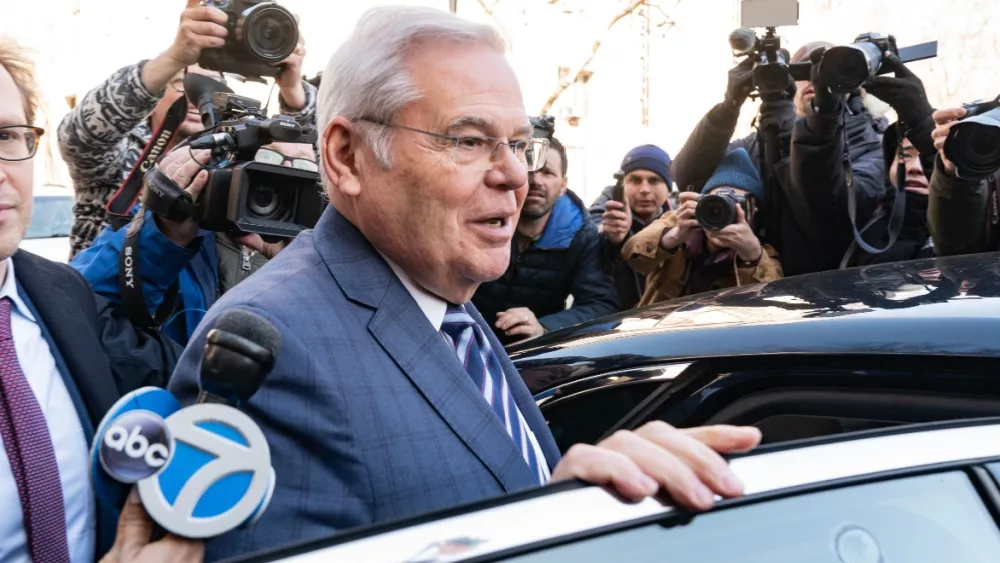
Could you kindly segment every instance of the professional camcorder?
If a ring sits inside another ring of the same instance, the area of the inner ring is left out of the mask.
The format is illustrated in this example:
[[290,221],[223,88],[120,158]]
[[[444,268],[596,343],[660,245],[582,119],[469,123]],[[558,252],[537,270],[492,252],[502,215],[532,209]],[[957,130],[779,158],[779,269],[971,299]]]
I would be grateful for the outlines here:
[[961,178],[969,180],[982,180],[1000,170],[1000,96],[992,100],[972,102],[963,106],[967,114],[962,120],[951,127],[944,148],[945,156],[956,166],[956,171]]
[[533,127],[533,132],[532,137],[535,138],[552,140],[555,130],[555,117],[548,115],[543,115],[538,117],[531,117],[530,120]]
[[696,219],[701,227],[707,231],[719,231],[736,222],[737,216],[737,207],[742,207],[748,221],[751,216],[751,201],[745,194],[739,193],[732,189],[721,189],[713,194],[702,195],[699,199],[695,211]]
[[203,0],[203,5],[218,8],[228,15],[227,27],[228,31],[225,47],[204,49],[199,60],[199,65],[206,69],[238,74],[248,77],[276,76],[281,73],[282,67],[271,65],[285,59],[293,53],[298,43],[299,35],[298,25],[293,14],[273,1],[255,0]]
[[203,229],[240,234],[256,233],[271,241],[285,237],[294,237],[301,231],[315,226],[325,206],[317,172],[254,161],[258,149],[273,142],[315,144],[316,129],[303,129],[292,117],[280,115],[270,119],[264,118],[258,101],[231,93],[225,85],[203,76],[191,74],[185,78],[185,90],[191,103],[198,107],[207,130],[176,150],[211,149],[213,158],[208,167],[209,178],[197,202],[192,202],[185,192],[156,168],[146,174],[143,202],[151,211],[175,221],[194,218]]

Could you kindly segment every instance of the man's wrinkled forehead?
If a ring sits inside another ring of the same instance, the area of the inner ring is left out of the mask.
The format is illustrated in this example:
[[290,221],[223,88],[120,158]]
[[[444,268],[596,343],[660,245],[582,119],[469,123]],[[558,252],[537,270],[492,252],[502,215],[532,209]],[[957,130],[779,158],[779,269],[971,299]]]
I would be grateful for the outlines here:
[[0,67],[0,126],[9,125],[23,125],[26,119],[24,109],[23,97],[21,93],[10,74],[4,68]]

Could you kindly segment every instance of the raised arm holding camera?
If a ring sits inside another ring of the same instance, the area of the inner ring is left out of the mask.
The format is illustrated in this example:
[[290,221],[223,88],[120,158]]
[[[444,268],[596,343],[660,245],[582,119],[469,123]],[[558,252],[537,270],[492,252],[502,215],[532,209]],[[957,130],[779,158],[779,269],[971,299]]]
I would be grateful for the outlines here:
[[[214,6],[214,2],[187,1],[173,44],[157,57],[124,67],[85,95],[60,124],[58,134],[61,153],[68,165],[76,193],[75,220],[71,236],[71,257],[89,246],[108,222],[105,206],[120,185],[127,179],[155,132],[161,128],[173,103],[184,96],[183,77],[188,74],[203,74],[221,80],[223,71],[244,72],[249,76],[275,76],[280,91],[281,113],[293,116],[303,125],[314,125],[316,89],[300,79],[305,48],[293,16],[275,3],[244,0],[232,3],[227,12]],[[177,128],[174,143],[202,129],[197,109],[189,104],[185,118]],[[238,10],[251,15],[237,18]]]

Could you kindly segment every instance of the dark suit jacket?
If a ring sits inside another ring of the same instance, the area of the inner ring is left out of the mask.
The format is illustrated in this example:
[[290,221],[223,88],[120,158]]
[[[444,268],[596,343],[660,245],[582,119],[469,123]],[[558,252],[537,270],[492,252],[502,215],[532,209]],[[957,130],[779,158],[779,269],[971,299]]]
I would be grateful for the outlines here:
[[[277,483],[269,508],[251,529],[234,531],[208,542],[207,561],[245,554],[343,530],[474,501],[538,485],[500,421],[458,361],[455,352],[438,333],[384,260],[353,225],[329,206],[313,232],[304,232],[284,251],[255,274],[222,297],[194,335],[169,385],[183,403],[194,401],[199,390],[198,377],[205,336],[224,310],[238,308],[257,313],[275,325],[284,339],[274,369],[244,410],[260,425],[269,443]],[[552,467],[559,461],[559,451],[532,397],[491,331],[470,303],[466,305],[501,359],[512,395]]]
[[[181,347],[166,337],[151,335],[134,328],[124,315],[103,298],[94,294],[82,275],[68,266],[52,262],[24,251],[19,251],[12,256],[18,292],[36,317],[77,410],[88,443],[92,442],[95,429],[110,407],[125,393],[144,386],[163,386],[180,356]],[[110,549],[115,536],[119,511],[128,489],[123,486],[115,499],[97,498],[97,558],[102,557]]]

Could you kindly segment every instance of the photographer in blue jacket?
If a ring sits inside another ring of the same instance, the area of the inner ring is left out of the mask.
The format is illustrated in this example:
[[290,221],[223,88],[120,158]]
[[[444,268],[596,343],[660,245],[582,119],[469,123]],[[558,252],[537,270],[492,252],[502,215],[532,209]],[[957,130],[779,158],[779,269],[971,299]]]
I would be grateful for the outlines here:
[[[143,209],[143,220],[116,231],[107,225],[91,246],[76,256],[70,264],[84,276],[97,293],[115,303],[123,303],[119,281],[119,259],[129,229],[139,227],[138,251],[143,297],[151,318],[159,310],[172,285],[177,284],[177,303],[162,326],[163,333],[184,346],[206,312],[221,295],[251,275],[284,248],[288,241],[268,244],[256,233],[238,236],[203,230],[192,217],[178,223]],[[163,173],[197,201],[209,178],[208,172],[203,165],[209,159],[209,151],[190,150],[185,147],[167,154],[158,165]],[[257,150],[255,161],[317,171],[316,157],[312,144],[274,142]]]

